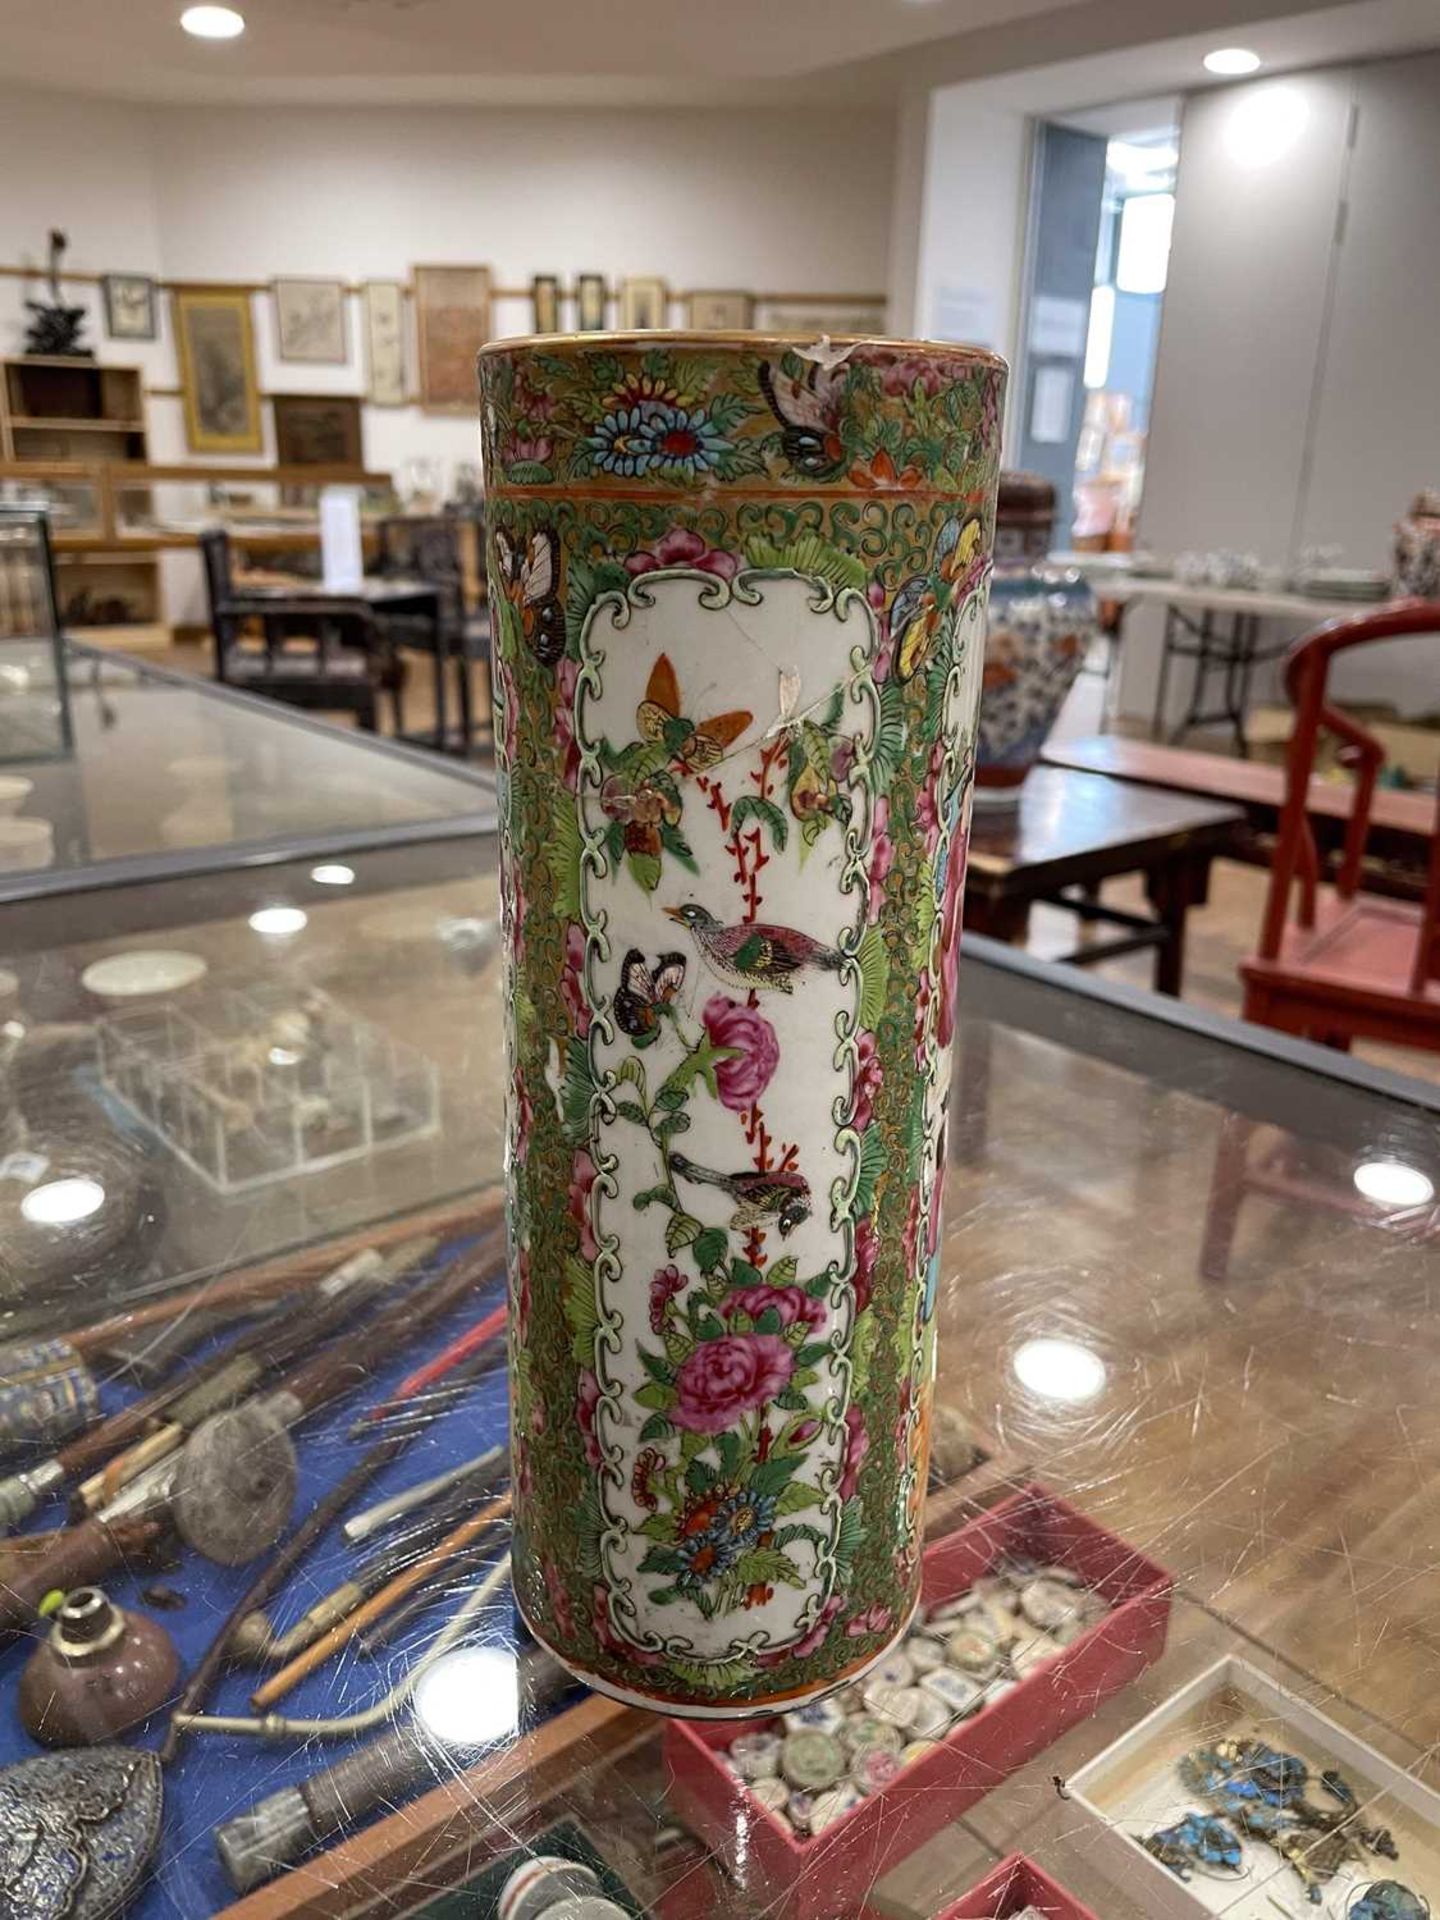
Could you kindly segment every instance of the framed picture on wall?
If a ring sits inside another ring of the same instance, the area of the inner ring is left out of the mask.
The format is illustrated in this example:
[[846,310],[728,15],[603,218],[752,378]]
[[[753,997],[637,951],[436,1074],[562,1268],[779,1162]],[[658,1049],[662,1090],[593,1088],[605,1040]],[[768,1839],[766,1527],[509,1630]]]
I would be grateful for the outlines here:
[[725,331],[749,330],[753,327],[754,295],[744,291],[705,290],[692,292],[689,297],[688,308],[689,325],[694,329]]
[[392,281],[372,281],[364,283],[362,294],[366,341],[367,397],[371,404],[390,407],[404,405],[407,398],[405,355],[404,289],[401,283]]
[[136,341],[155,341],[158,335],[156,283],[151,276],[136,274],[105,274],[101,279],[107,335],[113,339]]
[[194,453],[256,453],[262,451],[263,442],[249,293],[233,287],[191,284],[174,288],[172,318],[179,362],[187,446]]
[[560,293],[558,276],[548,274],[537,274],[532,277],[531,286],[532,314],[532,331],[537,334],[548,334],[560,331],[559,308]]
[[622,280],[620,291],[620,327],[625,330],[652,330],[664,328],[668,320],[669,294],[666,282],[658,277],[632,276]]
[[576,285],[577,325],[579,331],[599,331],[606,327],[608,292],[605,277],[600,274],[586,273],[578,276]]
[[491,275],[487,267],[447,266],[417,266],[412,269],[415,307],[419,397],[421,408],[431,412],[474,412],[478,406],[475,355],[490,336]]
[[272,398],[277,464],[283,466],[340,466],[363,470],[361,400],[352,395],[275,394]]
[[348,357],[345,320],[345,288],[339,280],[295,279],[276,279],[272,284],[275,307],[278,357],[284,361],[313,363],[344,364]]
[[795,306],[773,301],[759,303],[756,322],[765,332],[837,335],[876,335],[884,332],[884,305],[859,302],[849,305],[817,306],[806,304]]

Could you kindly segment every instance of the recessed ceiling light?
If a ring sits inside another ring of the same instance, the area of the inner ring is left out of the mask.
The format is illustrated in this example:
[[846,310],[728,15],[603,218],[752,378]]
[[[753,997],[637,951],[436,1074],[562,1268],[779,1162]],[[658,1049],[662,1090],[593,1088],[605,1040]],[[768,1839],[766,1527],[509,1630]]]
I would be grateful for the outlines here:
[[28,1223],[45,1226],[64,1226],[83,1220],[98,1210],[105,1201],[105,1188],[98,1182],[85,1176],[63,1178],[34,1187],[21,1199],[20,1213]]
[[245,31],[244,17],[234,9],[223,5],[203,4],[186,8],[179,17],[182,30],[195,37],[214,40],[235,39]]
[[1216,49],[1204,56],[1203,63],[1205,70],[1213,74],[1230,77],[1248,75],[1258,70],[1262,64],[1260,57],[1251,50],[1237,47]]
[[1356,1167],[1353,1176],[1354,1185],[1363,1196],[1378,1205],[1400,1209],[1425,1206],[1436,1197],[1434,1184],[1425,1173],[1400,1161],[1390,1160],[1365,1161]]
[[252,930],[263,935],[288,936],[300,933],[308,923],[308,916],[302,908],[292,906],[277,905],[258,910],[249,917],[248,923]]
[[347,886],[353,883],[356,877],[354,868],[342,863],[324,863],[311,869],[310,878],[314,883],[329,886]]
[[1021,1384],[1039,1397],[1069,1404],[1083,1403],[1096,1397],[1105,1385],[1106,1371],[1103,1361],[1089,1348],[1072,1340],[1052,1337],[1027,1340],[1017,1349],[1012,1362],[1014,1372]]

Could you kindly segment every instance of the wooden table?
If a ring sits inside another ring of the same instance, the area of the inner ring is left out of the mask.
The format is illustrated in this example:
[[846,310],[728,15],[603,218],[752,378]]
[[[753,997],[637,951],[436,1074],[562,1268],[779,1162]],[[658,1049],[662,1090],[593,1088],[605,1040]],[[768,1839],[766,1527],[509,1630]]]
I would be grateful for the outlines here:
[[[972,816],[965,893],[965,926],[1013,943],[1025,939],[1031,906],[1038,901],[1064,906],[1083,920],[1118,927],[1116,937],[1084,944],[1061,958],[1079,966],[1149,947],[1155,951],[1155,989],[1178,996],[1182,986],[1186,916],[1190,906],[1205,902],[1211,859],[1226,849],[1245,817],[1238,807],[1110,779],[1103,775],[1039,766],[1026,778],[1017,808],[1002,811],[977,808]],[[1098,892],[1104,879],[1127,873],[1141,873],[1155,918],[1148,919],[1101,905]]]
[[[1231,853],[1267,867],[1285,795],[1285,772],[1283,767],[1104,734],[1048,744],[1042,751],[1042,762],[1052,767],[1106,775],[1116,779],[1238,805],[1244,812],[1247,830],[1238,835]],[[1366,886],[1411,897],[1423,888],[1436,821],[1436,800],[1429,794],[1378,788],[1372,800],[1365,878]],[[1352,808],[1352,783],[1316,777],[1309,782],[1307,808],[1322,855],[1340,850]]]
[[[1082,569],[1098,597],[1121,605],[1156,604],[1164,609],[1164,635],[1152,730],[1153,737],[1176,742],[1194,728],[1221,723],[1230,726],[1242,758],[1250,751],[1244,724],[1255,667],[1287,651],[1288,640],[1261,645],[1261,621],[1278,620],[1303,628],[1364,610],[1376,603],[1347,599],[1328,599],[1276,588],[1229,588],[1182,581],[1172,576],[1137,577],[1126,570]],[[1184,715],[1167,734],[1165,716],[1170,667],[1174,658],[1192,659],[1196,673]],[[1219,705],[1209,710],[1205,704],[1212,676],[1220,679]]]
[[419,577],[364,576],[350,587],[332,587],[321,581],[257,571],[237,575],[231,600],[242,611],[295,613],[298,617],[364,611],[379,621],[406,619],[423,623],[430,634],[436,662],[435,679],[436,726],[433,744],[443,751],[447,737],[446,674],[450,653],[441,602],[441,588],[435,581]]

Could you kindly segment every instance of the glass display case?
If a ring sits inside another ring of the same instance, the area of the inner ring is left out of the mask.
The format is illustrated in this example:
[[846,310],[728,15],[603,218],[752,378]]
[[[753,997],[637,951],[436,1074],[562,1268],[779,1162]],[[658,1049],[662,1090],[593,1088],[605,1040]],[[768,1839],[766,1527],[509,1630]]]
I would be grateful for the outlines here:
[[[938,1303],[939,1353],[923,1633],[885,1696],[839,1703],[833,1734],[848,1777],[866,1738],[897,1757],[820,1818],[768,1727],[693,1729],[575,1689],[516,1629],[506,1589],[502,987],[487,783],[229,696],[81,659],[63,860],[0,900],[6,1002],[0,1272],[6,1318],[0,1464],[5,1800],[0,1892],[21,1913],[26,1872],[57,1876],[75,1914],[305,1916],[577,1913],[916,1919],[1027,1912],[1141,1920],[1163,1913],[1417,1915],[1440,1906],[1433,1625],[1440,1532],[1431,1304],[1440,1236],[1440,1088],[967,939]],[[1233,1782],[1197,1771],[1204,1746],[1268,1742],[1280,1846],[1245,1825],[1234,1864],[1168,1833],[1190,1812],[1240,1827]],[[144,1681],[119,1704],[80,1685],[125,1647]],[[940,1669],[945,1710],[876,1737]],[[85,1746],[53,1743],[80,1696]]]
[[[0,767],[27,760],[49,760],[68,751],[71,741],[67,678],[64,669],[55,591],[48,508],[0,503]],[[0,786],[0,821],[19,814],[29,789],[17,772]],[[13,836],[8,843],[0,838],[0,871],[8,863],[28,865],[40,857],[36,845]]]

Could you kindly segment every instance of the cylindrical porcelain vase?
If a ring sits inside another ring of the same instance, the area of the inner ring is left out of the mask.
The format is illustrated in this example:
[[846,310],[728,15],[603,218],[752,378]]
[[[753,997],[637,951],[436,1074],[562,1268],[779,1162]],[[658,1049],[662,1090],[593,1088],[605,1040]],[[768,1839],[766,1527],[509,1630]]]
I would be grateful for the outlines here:
[[907,1625],[918,1594],[943,1143],[963,873],[1005,368],[990,354],[943,346],[658,334],[498,343],[481,354],[505,922],[515,1596],[535,1636],[589,1684],[623,1699],[687,1715],[743,1715],[816,1696],[871,1665]]

